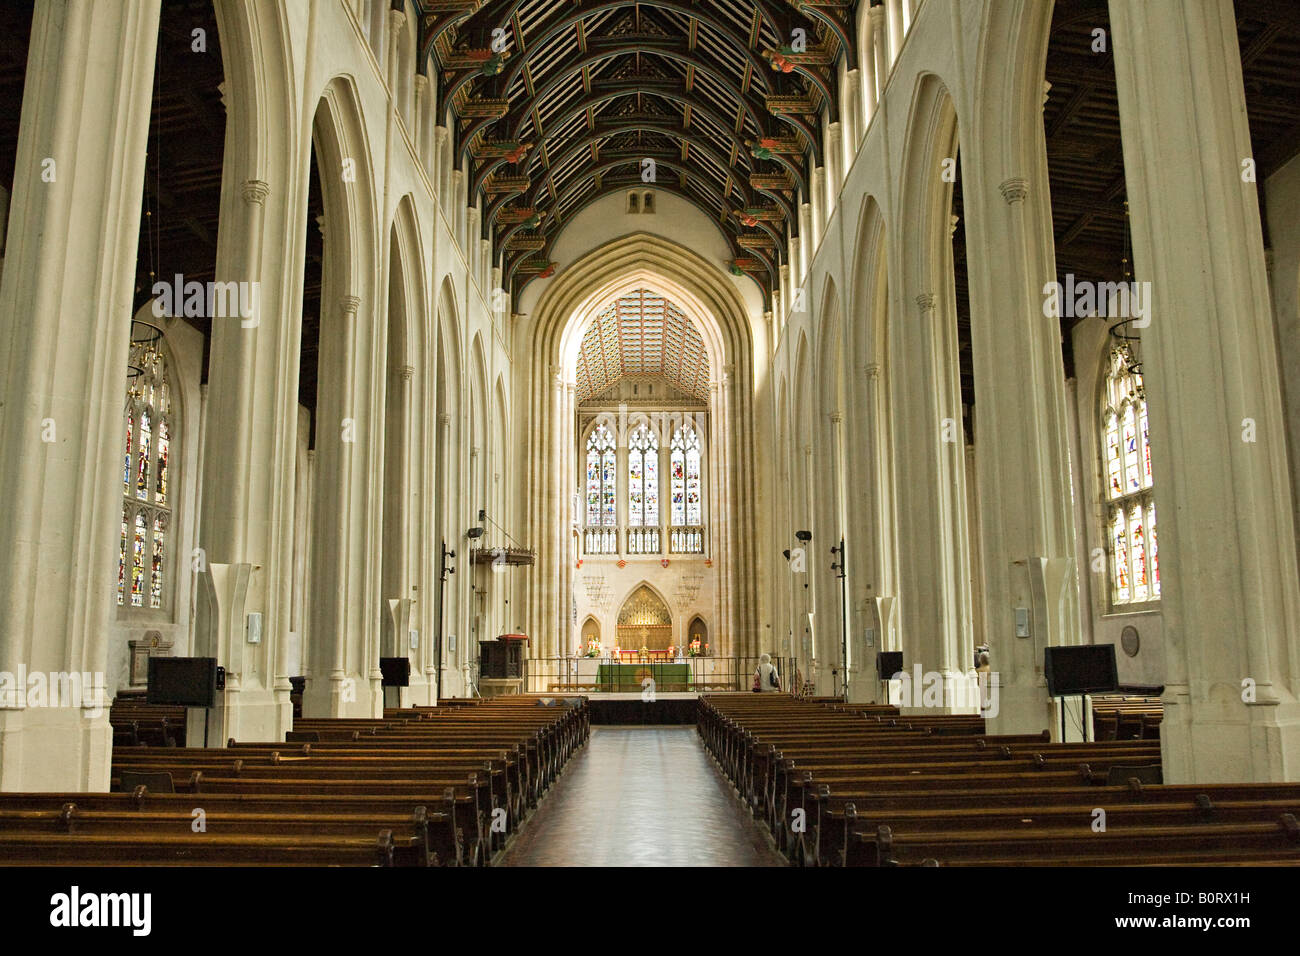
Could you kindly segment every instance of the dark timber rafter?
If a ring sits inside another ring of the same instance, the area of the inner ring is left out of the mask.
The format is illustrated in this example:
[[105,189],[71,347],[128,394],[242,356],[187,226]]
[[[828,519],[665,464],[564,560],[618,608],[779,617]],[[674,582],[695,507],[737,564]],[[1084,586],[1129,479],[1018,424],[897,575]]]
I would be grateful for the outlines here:
[[[821,166],[820,115],[837,118],[835,70],[841,56],[855,63],[853,0],[427,0],[421,4],[421,52],[437,64],[441,101],[453,110],[452,149],[458,166],[466,171],[471,203],[485,195],[482,234],[495,240],[508,286],[515,294],[529,278],[554,270],[547,251],[569,220],[601,195],[648,185],[681,197],[707,213],[725,234],[733,252],[730,268],[753,275],[770,298],[788,234],[799,235],[798,198],[807,196],[813,166]],[[640,178],[652,158],[657,173],[650,184]]]

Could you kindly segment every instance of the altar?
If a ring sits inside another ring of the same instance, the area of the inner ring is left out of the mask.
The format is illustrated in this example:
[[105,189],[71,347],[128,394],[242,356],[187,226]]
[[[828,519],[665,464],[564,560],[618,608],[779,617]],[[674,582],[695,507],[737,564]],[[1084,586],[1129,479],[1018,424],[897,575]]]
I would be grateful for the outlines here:
[[648,677],[653,680],[656,692],[690,691],[693,684],[690,665],[683,663],[670,662],[663,660],[648,660],[634,663],[600,663],[597,668],[596,681],[601,692],[626,692],[643,690],[642,681]]

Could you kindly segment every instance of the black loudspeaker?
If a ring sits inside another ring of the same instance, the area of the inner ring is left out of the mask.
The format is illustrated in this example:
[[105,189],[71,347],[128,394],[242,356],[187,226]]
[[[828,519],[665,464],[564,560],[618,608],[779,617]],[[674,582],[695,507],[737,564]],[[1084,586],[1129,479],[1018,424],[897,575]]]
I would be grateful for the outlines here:
[[409,686],[410,666],[409,657],[380,657],[380,667],[382,675],[382,686],[387,686],[405,687]]
[[899,651],[882,652],[877,653],[877,664],[878,674],[881,681],[892,679],[895,674],[903,671],[903,652]]
[[1114,691],[1118,689],[1116,658],[1114,644],[1051,646],[1045,648],[1044,669],[1049,695],[1053,697],[1061,697]]
[[148,683],[146,699],[149,704],[180,705],[198,707],[214,707],[217,688],[218,667],[216,658],[180,657],[167,657],[158,656],[148,658]]

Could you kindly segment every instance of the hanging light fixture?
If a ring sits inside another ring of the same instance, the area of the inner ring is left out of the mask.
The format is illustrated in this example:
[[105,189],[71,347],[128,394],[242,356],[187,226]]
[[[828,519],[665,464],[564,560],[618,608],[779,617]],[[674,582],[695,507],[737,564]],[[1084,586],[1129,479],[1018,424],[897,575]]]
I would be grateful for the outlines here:
[[162,329],[158,326],[142,319],[133,318],[131,322],[127,372],[129,385],[128,392],[132,398],[138,399],[144,394],[145,378],[154,374],[161,359],[160,345],[163,335]]
[[[1140,398],[1143,393],[1141,351],[1141,338],[1138,327],[1134,325],[1135,317],[1128,314],[1111,324],[1108,331],[1113,344],[1124,351],[1127,357],[1129,369],[1132,374],[1130,378],[1132,393],[1131,397]],[[1124,203],[1123,253],[1121,260],[1121,274],[1125,288],[1131,290],[1133,275],[1131,260],[1131,235],[1129,205],[1127,198]]]

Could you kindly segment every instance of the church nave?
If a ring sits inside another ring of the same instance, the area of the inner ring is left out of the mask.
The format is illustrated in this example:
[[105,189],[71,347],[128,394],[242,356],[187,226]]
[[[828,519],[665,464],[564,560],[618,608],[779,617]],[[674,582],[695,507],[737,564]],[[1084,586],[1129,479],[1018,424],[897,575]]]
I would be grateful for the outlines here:
[[505,851],[496,866],[782,866],[786,864],[705,751],[694,726],[596,726],[583,750],[574,756],[528,826]]

